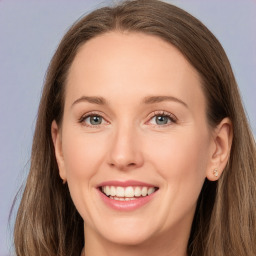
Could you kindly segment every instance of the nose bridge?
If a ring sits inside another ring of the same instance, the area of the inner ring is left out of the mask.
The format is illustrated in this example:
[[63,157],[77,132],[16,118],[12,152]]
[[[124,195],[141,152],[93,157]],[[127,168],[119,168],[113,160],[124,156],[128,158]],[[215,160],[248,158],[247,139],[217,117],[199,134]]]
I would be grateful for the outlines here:
[[117,124],[113,131],[111,142],[111,145],[109,153],[109,162],[111,166],[114,166],[119,169],[123,169],[140,167],[143,163],[143,158],[142,153],[139,136],[139,132],[137,127],[131,122],[124,121]]

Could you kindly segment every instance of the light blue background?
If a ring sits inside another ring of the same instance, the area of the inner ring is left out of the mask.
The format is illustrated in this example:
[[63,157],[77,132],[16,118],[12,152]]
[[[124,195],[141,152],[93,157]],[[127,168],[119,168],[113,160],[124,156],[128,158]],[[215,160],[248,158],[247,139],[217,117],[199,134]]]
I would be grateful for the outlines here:
[[[55,0],[49,1],[29,0],[0,0],[0,136],[0,256],[11,255],[11,227],[7,226],[8,216],[13,199],[19,187],[24,180],[28,171],[32,138],[38,105],[46,69],[51,58],[61,38],[73,22],[83,14],[110,3],[112,1],[79,1]],[[256,0],[175,0],[170,2],[176,4],[200,19],[218,38],[227,52],[237,79],[254,134],[256,134],[256,117],[255,113],[256,107],[256,34],[255,30],[256,22]]]

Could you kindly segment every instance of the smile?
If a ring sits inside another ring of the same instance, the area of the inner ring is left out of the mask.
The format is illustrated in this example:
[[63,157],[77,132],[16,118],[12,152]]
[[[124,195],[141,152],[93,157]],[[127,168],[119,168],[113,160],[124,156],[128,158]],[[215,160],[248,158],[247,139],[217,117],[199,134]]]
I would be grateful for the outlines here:
[[102,186],[101,189],[102,192],[107,196],[112,199],[116,200],[125,201],[132,200],[136,200],[136,198],[148,196],[156,191],[158,189],[155,187],[150,187],[142,186],[144,187],[138,186],[135,187],[131,186],[126,187],[116,186]]
[[100,196],[105,204],[115,210],[128,211],[134,210],[141,207],[149,202],[153,199],[159,188],[150,184],[143,183],[134,181],[121,182],[117,181],[110,182],[106,182],[100,185],[98,189]]

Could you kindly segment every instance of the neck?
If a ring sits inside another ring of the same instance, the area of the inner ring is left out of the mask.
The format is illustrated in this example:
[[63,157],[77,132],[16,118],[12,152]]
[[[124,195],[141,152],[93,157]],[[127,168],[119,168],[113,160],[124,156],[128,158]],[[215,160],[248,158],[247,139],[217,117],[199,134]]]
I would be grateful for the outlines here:
[[85,229],[85,248],[81,256],[91,256],[95,255],[108,256],[145,256],[143,255],[152,256],[158,255],[165,256],[187,256],[187,245],[189,237],[189,234],[183,234],[177,235],[181,232],[173,232],[174,235],[166,234],[162,234],[161,237],[157,237],[151,238],[144,242],[139,244],[135,244],[131,245],[127,244],[118,244],[111,241],[88,229]]

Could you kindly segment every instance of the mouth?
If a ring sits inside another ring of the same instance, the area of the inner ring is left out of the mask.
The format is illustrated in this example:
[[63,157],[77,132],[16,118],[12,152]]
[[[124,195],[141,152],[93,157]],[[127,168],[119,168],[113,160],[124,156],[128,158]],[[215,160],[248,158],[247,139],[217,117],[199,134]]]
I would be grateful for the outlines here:
[[129,201],[141,199],[149,196],[156,192],[159,188],[158,187],[148,186],[117,186],[109,185],[99,186],[99,191],[107,197],[114,200],[121,201]]
[[133,180],[119,181],[114,180],[112,181],[107,181],[102,183],[98,185],[97,189],[99,193],[100,197],[105,205],[117,211],[133,211],[142,207],[143,206],[148,204],[153,201],[159,189],[160,188],[155,185]]

